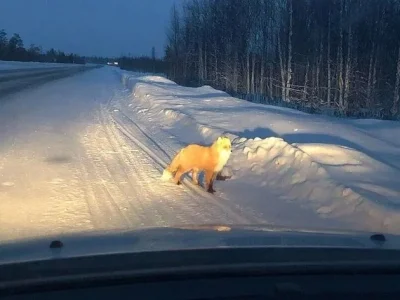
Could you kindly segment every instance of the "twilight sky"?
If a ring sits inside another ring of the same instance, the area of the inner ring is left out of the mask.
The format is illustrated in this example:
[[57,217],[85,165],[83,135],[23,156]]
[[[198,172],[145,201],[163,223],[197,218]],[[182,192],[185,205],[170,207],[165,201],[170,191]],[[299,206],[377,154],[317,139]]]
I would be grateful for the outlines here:
[[45,51],[52,47],[67,52],[73,52],[83,55],[118,56],[122,54],[143,55],[150,55],[152,46],[156,47],[156,55],[162,57],[166,33],[170,15],[170,9],[175,1],[178,5],[183,0],[0,0],[0,29],[5,29],[9,37],[14,33],[20,33],[26,47],[33,43],[42,46]]

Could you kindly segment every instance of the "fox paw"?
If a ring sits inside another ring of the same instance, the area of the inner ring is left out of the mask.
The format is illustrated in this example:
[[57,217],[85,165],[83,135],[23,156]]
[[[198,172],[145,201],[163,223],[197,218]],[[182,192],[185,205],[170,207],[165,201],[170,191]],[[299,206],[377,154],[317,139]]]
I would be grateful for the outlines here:
[[212,194],[214,194],[216,191],[211,187],[207,189],[207,193],[208,192]]
[[216,176],[216,180],[221,181],[225,181],[231,178],[233,176],[224,176],[219,174]]

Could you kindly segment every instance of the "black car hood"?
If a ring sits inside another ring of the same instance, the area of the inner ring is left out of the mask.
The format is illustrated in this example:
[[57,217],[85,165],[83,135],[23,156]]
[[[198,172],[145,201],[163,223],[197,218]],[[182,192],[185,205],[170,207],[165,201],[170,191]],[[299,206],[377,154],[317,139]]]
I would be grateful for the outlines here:
[[231,247],[330,247],[400,249],[400,236],[386,235],[363,232],[345,231],[325,231],[301,229],[294,230],[287,228],[272,226],[247,226],[209,225],[197,226],[149,228],[127,231],[92,232],[16,241],[5,243],[0,243],[0,264],[53,259],[107,254],[170,250]]

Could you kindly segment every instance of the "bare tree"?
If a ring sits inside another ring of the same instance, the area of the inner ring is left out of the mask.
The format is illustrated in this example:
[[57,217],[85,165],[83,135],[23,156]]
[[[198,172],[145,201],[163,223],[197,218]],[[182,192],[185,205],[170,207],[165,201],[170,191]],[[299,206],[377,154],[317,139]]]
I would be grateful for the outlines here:
[[394,89],[393,102],[392,109],[391,107],[391,112],[393,117],[397,116],[399,111],[399,98],[400,78],[400,45],[399,47],[397,59],[396,78]]

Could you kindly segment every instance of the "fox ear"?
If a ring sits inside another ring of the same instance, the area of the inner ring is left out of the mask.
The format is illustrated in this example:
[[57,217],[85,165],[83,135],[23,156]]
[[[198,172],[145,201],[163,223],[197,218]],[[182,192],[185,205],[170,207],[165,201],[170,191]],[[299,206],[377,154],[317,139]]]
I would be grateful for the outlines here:
[[220,135],[217,140],[217,142],[219,142],[223,139],[222,138]]

